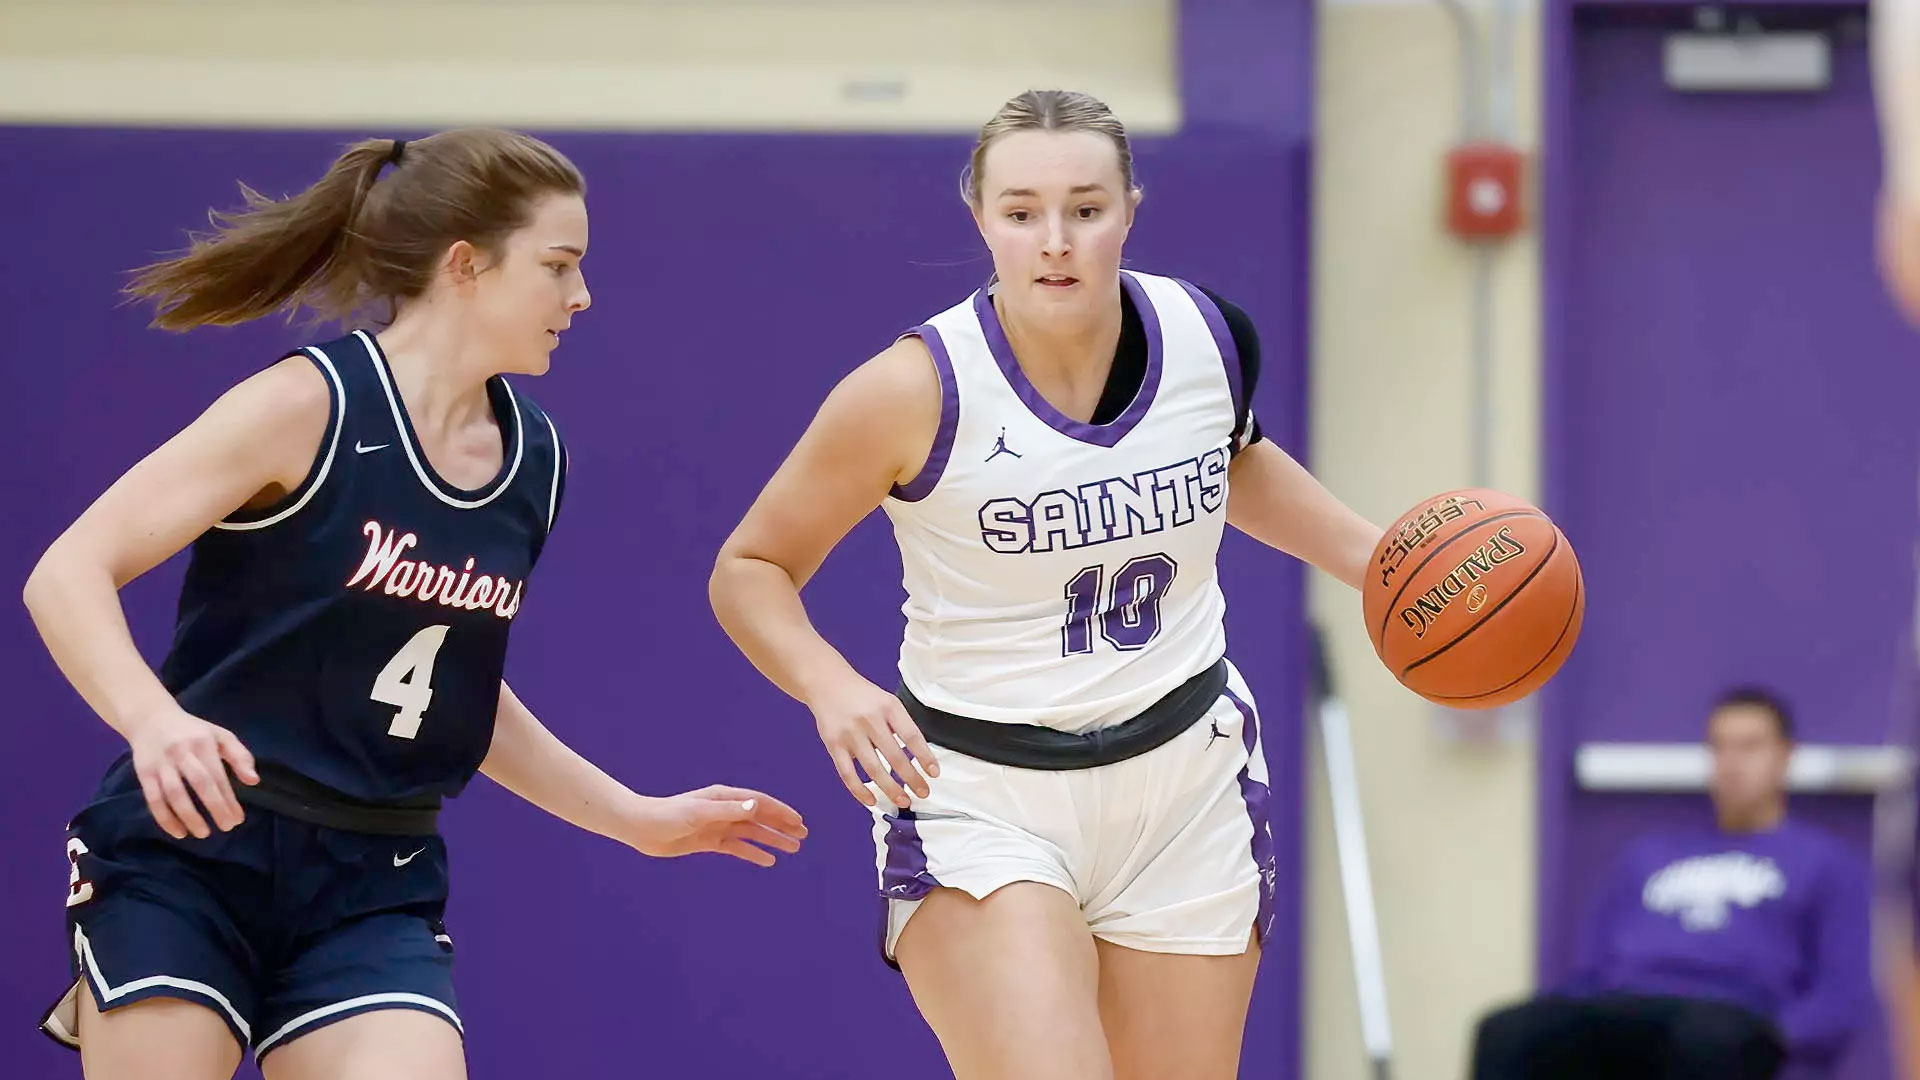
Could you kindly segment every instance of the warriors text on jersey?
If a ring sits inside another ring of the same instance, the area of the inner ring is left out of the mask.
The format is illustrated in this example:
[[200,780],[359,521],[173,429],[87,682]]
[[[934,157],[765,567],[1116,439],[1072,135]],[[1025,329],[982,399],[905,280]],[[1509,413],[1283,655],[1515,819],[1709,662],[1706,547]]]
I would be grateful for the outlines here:
[[195,542],[183,587],[175,637],[160,678],[187,712],[232,730],[263,765],[282,767],[357,800],[381,804],[456,794],[478,768],[490,746],[509,630],[560,503],[566,461],[554,427],[544,412],[496,376],[487,387],[503,439],[503,466],[480,490],[459,490],[437,475],[422,450],[388,365],[372,335],[360,332],[302,350],[326,380],[332,401],[328,425],[308,478],[275,507],[226,519]]

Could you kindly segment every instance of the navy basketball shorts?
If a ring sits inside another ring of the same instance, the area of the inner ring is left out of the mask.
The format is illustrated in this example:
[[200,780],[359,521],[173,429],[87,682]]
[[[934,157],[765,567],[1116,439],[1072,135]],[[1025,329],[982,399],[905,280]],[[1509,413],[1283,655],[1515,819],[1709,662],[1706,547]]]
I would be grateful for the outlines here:
[[896,942],[924,898],[934,887],[956,888],[980,900],[1014,881],[1038,882],[1058,888],[1076,901],[1093,936],[1137,951],[1232,956],[1246,951],[1251,931],[1265,939],[1273,918],[1277,869],[1269,824],[1269,784],[1252,698],[1238,672],[1230,668],[1227,686],[1206,715],[1172,740],[1133,758],[1081,770],[1033,770],[993,763],[937,746],[940,776],[929,780],[930,796],[901,811],[881,796],[873,814],[879,889],[886,908],[882,956],[891,963]]
[[203,839],[174,840],[154,823],[140,791],[101,796],[72,820],[67,843],[70,867],[66,930],[74,980],[41,1024],[49,1036],[78,1048],[78,991],[84,981],[104,1012],[159,996],[205,1005],[224,1020],[239,1043],[259,1056],[326,1025],[373,1010],[400,1008],[429,1011],[461,1030],[452,984],[453,944],[442,922],[448,886],[447,858],[441,837],[373,835],[320,827],[250,805],[239,828]]

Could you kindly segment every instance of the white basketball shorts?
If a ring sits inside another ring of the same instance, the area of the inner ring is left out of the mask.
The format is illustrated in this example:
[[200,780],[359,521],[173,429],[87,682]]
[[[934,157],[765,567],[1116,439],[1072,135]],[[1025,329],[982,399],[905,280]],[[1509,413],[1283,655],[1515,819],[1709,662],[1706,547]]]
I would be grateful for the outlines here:
[[884,956],[891,963],[895,944],[920,902],[934,887],[958,888],[979,900],[1016,881],[1050,884],[1076,899],[1095,937],[1147,952],[1230,955],[1245,951],[1250,929],[1265,937],[1273,917],[1276,867],[1268,818],[1269,784],[1253,701],[1237,671],[1230,669],[1227,687],[1206,715],[1174,739],[1150,751],[1113,764],[1072,771],[1034,770],[998,765],[936,746],[941,776],[930,781],[931,794],[903,812],[883,800],[873,813],[880,891],[887,905]]

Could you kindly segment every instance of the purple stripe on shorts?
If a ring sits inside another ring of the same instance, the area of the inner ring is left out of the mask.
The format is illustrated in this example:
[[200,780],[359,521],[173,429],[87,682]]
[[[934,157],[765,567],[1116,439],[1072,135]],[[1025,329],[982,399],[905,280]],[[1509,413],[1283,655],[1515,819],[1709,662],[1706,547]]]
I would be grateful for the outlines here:
[[1203,317],[1221,356],[1232,399],[1237,436],[1245,407],[1241,365],[1236,344],[1219,308],[1205,293],[1186,281],[1176,279]]
[[894,485],[889,493],[897,500],[909,502],[922,500],[932,492],[941,477],[948,462],[957,427],[959,408],[957,383],[950,356],[938,331],[932,325],[921,325],[902,335],[919,337],[927,347],[937,370],[941,391],[941,415],[935,439],[925,463],[916,476],[906,485]]
[[[1270,828],[1270,787],[1250,777],[1250,762],[1237,775],[1241,791],[1253,829],[1251,852],[1260,880],[1260,896],[1256,929],[1263,944],[1270,936],[1275,916],[1277,885],[1277,863]],[[1244,743],[1250,755],[1258,751],[1258,724],[1256,711],[1229,688],[1222,691],[1242,714]]]
[[885,899],[914,901],[921,899],[940,884],[929,872],[923,841],[918,832],[917,819],[912,810],[901,810],[886,817],[888,829],[885,839],[886,861],[882,872],[880,893]]

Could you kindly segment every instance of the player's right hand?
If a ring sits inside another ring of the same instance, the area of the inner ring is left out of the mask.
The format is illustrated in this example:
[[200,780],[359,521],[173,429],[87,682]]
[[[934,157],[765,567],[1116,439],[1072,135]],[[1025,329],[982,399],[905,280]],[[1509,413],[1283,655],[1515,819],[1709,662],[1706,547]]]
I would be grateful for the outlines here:
[[232,732],[174,707],[151,714],[136,726],[129,737],[134,767],[150,810],[158,826],[176,839],[210,837],[210,829],[194,802],[195,796],[223,832],[238,826],[245,816],[228,780],[226,765],[247,785],[259,782],[252,755]]
[[878,801],[855,769],[863,771],[896,806],[904,809],[910,805],[907,789],[923,799],[930,794],[927,778],[940,775],[933,752],[897,697],[855,674],[809,702],[821,738],[845,787],[864,805],[874,807]]

